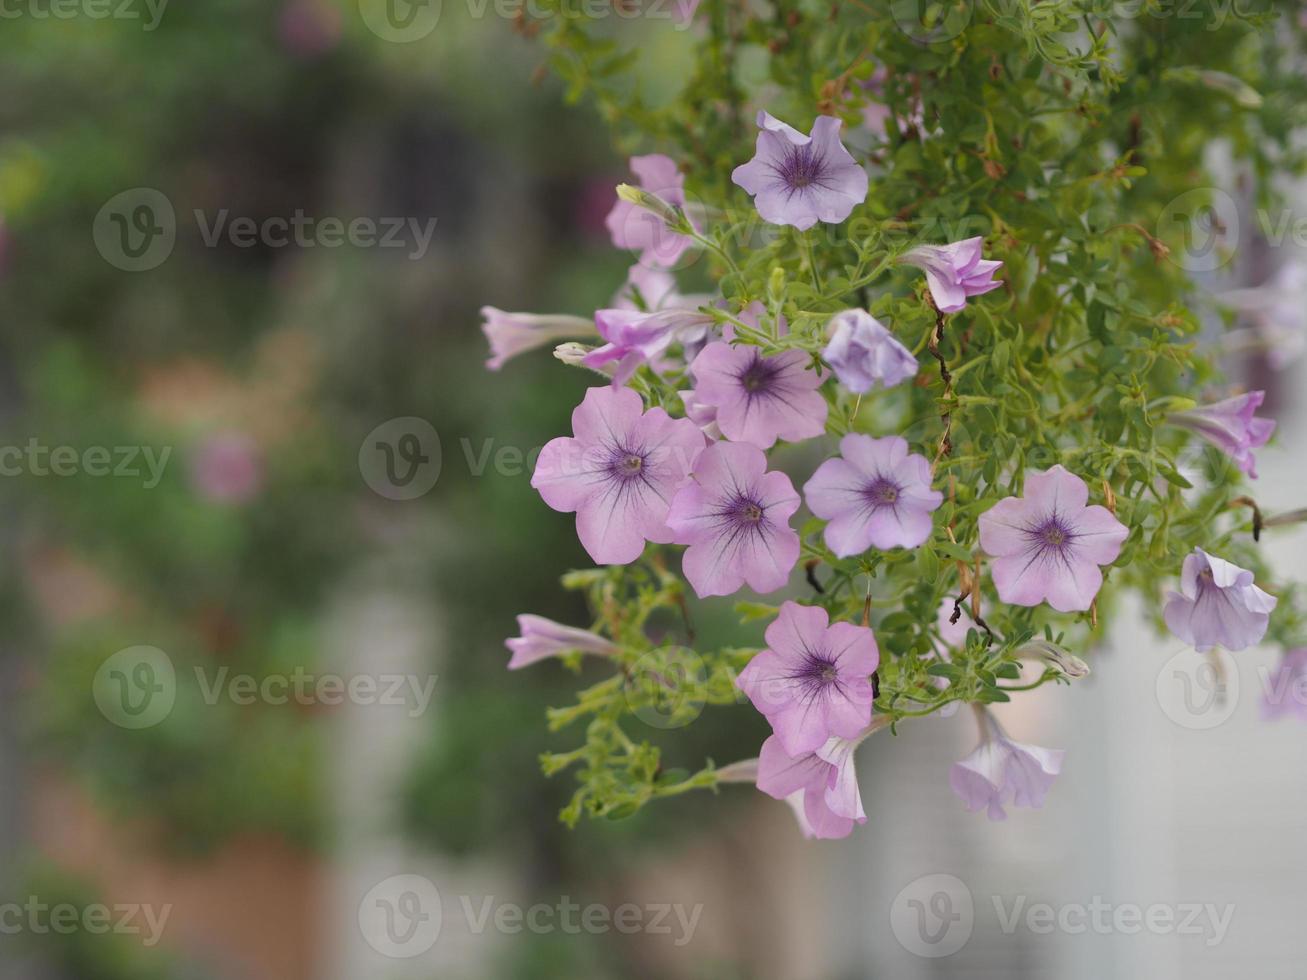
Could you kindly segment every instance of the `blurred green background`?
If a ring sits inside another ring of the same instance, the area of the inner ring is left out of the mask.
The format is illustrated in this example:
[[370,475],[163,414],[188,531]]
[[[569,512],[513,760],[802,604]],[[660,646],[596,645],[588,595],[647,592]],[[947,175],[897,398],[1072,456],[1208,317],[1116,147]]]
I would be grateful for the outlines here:
[[[0,898],[39,896],[49,902],[175,901],[174,926],[153,949],[131,936],[6,934],[0,952],[5,977],[331,977],[333,871],[369,845],[341,802],[357,790],[340,740],[368,724],[324,704],[208,703],[193,671],[269,676],[386,671],[387,622],[414,617],[407,670],[437,677],[433,706],[406,722],[405,749],[381,763],[391,777],[365,832],[460,867],[513,866],[519,895],[608,900],[652,849],[709,832],[729,801],[698,798],[626,823],[563,830],[555,816],[570,794],[569,778],[543,779],[536,756],[574,742],[573,735],[544,736],[544,707],[569,701],[574,679],[556,664],[509,676],[502,644],[520,611],[583,623],[587,612],[556,585],[561,572],[588,564],[568,521],[540,504],[520,457],[562,432],[587,380],[541,353],[487,374],[479,306],[587,314],[613,296],[633,258],[610,247],[602,222],[626,167],[590,110],[568,107],[531,32],[491,7],[446,3],[437,28],[410,44],[371,29],[378,10],[333,0],[213,0],[164,6],[61,7],[24,0],[0,19],[0,391],[5,459],[3,688],[4,844]],[[418,961],[404,977],[738,976],[731,954],[653,964],[620,935],[525,935],[462,961]],[[391,500],[370,488],[359,459],[367,435],[390,419],[427,419],[444,449],[438,482],[415,500]],[[140,729],[112,723],[92,696],[107,657],[140,644],[164,650],[176,671],[176,704],[163,721]],[[312,219],[436,219],[428,248],[406,226],[401,247],[205,240],[217,220],[289,218],[299,212]],[[174,213],[172,252],[126,271],[141,188],[161,194]],[[708,744],[750,755],[762,728],[738,717],[731,732],[710,717],[674,750],[698,763]],[[678,33],[670,26],[615,22],[612,30],[645,32],[647,64],[675,69]],[[730,625],[704,620],[701,636]]]

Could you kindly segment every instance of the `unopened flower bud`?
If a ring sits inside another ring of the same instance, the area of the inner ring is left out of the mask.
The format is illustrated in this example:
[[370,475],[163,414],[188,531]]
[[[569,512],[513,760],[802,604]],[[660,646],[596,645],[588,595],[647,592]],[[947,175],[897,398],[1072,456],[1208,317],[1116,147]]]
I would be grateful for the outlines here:
[[1018,657],[1042,660],[1065,676],[1071,678],[1081,678],[1090,674],[1090,668],[1085,662],[1062,647],[1038,637],[1026,643],[1016,651]]

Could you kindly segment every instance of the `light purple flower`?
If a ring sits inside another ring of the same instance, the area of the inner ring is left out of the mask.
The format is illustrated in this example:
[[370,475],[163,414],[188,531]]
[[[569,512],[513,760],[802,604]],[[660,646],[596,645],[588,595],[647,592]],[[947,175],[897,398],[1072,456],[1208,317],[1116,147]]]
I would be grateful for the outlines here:
[[573,438],[561,437],[550,441],[541,451],[531,482],[551,508],[564,512],[575,511],[578,537],[593,560],[600,564],[627,564],[640,556],[646,541],[671,543],[673,533],[666,523],[671,497],[686,478],[705,443],[702,433],[687,419],[672,420],[661,407],[642,412],[643,402],[637,393],[625,388],[590,387],[572,415]]
[[1267,631],[1270,615],[1279,601],[1256,586],[1252,572],[1196,548],[1183,563],[1180,593],[1169,592],[1163,616],[1169,629],[1200,652],[1207,652],[1219,645],[1230,651],[1239,651],[1259,643]]
[[521,636],[506,640],[505,645],[513,653],[507,669],[515,670],[548,658],[575,651],[604,656],[610,656],[618,651],[618,647],[608,640],[592,632],[564,625],[540,616],[529,614],[521,614],[516,617]]
[[716,441],[722,439],[723,435],[716,422],[716,407],[699,401],[697,394],[693,389],[677,391],[684,405],[686,417],[696,424],[710,441]]
[[851,392],[859,394],[870,392],[877,383],[888,389],[913,377],[918,372],[918,362],[908,349],[899,342],[888,329],[864,310],[849,309],[834,316],[827,328],[830,339],[822,354],[823,359],[832,367],[842,385]]
[[1084,481],[1058,465],[1046,471],[1028,473],[1023,497],[1003,499],[979,517],[980,545],[992,558],[993,581],[1003,602],[1030,607],[1046,601],[1059,612],[1088,611],[1103,582],[1100,566],[1116,561],[1129,530],[1103,506],[1087,506],[1088,489]]
[[808,137],[762,110],[756,117],[759,130],[754,158],[733,170],[732,181],[754,197],[759,216],[770,223],[807,229],[819,221],[841,223],[867,196],[868,176],[839,140],[841,120],[831,116],[818,116]]
[[846,622],[830,624],[826,609],[787,601],[782,605],[777,619],[765,630],[767,648],[759,652],[739,674],[736,684],[768,720],[788,755],[816,751],[832,737],[856,738],[871,721],[874,696],[870,676],[880,663],[877,645],[872,630]]
[[930,514],[942,504],[943,494],[931,488],[932,477],[928,461],[922,455],[910,454],[907,441],[898,436],[877,439],[865,434],[849,433],[840,442],[841,456],[824,461],[802,489],[806,503],[815,515],[828,521],[824,531],[825,542],[840,557],[851,557],[872,548],[917,547],[930,537],[934,525]]
[[[639,262],[644,265],[668,268],[675,265],[685,250],[694,243],[691,238],[670,231],[662,218],[619,197],[605,220],[613,243],[617,247],[640,251]],[[661,154],[631,157],[630,168],[640,188],[655,195],[671,205],[685,209],[684,178],[671,158]]]
[[617,362],[613,385],[623,386],[642,364],[655,362],[663,356],[671,345],[679,340],[695,346],[701,344],[712,327],[713,319],[692,309],[670,308],[651,312],[623,309],[606,309],[595,312],[595,322],[599,333],[607,343],[588,353],[581,361],[585,366],[600,369],[612,362]]
[[759,755],[757,785],[760,790],[778,800],[787,800],[796,794],[802,794],[803,801],[801,826],[806,836],[828,839],[844,838],[850,834],[855,824],[864,824],[867,819],[859,791],[853,753],[862,739],[832,738],[815,751],[792,755],[786,752],[779,738],[774,735],[764,742]]
[[677,543],[689,545],[683,559],[683,570],[698,596],[730,595],[746,584],[756,592],[769,593],[784,586],[800,554],[799,536],[787,523],[801,503],[788,477],[783,472],[766,470],[767,459],[762,450],[747,444],[717,442],[701,452],[694,466],[692,479],[675,494],[667,520]]
[[722,340],[707,344],[690,365],[698,403],[716,408],[716,421],[723,434],[732,441],[750,443],[764,449],[772,446],[778,438],[794,442],[824,434],[828,405],[818,390],[823,380],[817,371],[809,369],[811,358],[803,351],[787,351],[765,357],[757,347],[745,344],[734,346]]
[[483,318],[482,330],[490,344],[492,356],[485,364],[489,370],[497,371],[510,359],[520,354],[565,339],[596,335],[595,323],[584,318],[566,315],[544,315],[525,313],[509,313],[490,306],[483,306],[480,311]]
[[1007,816],[1003,805],[1041,807],[1048,791],[1060,771],[1065,751],[1014,742],[986,709],[981,708],[977,710],[982,732],[982,741],[971,755],[950,767],[950,786],[972,812],[987,808],[990,820],[1003,820]]
[[618,309],[651,312],[665,308],[683,308],[688,305],[677,292],[677,284],[674,276],[665,269],[647,267],[637,263],[629,269],[627,278],[612,300],[611,307]]
[[1290,715],[1296,716],[1301,720],[1307,721],[1307,647],[1300,647],[1285,651],[1273,674],[1265,680],[1262,708],[1262,717],[1268,720]]
[[928,285],[936,307],[943,313],[953,313],[964,309],[968,297],[982,295],[999,287],[1003,283],[992,279],[994,272],[1002,266],[1002,261],[982,259],[983,238],[979,236],[942,246],[924,245],[911,249],[900,258],[901,262],[919,267],[926,273]]
[[1262,447],[1268,442],[1276,427],[1275,420],[1255,417],[1255,413],[1265,399],[1264,391],[1253,391],[1190,410],[1171,414],[1167,419],[1171,423],[1194,432],[1231,457],[1243,473],[1256,479],[1256,462],[1253,450]]
[[264,483],[264,466],[262,454],[254,440],[242,432],[225,432],[209,436],[200,444],[191,460],[190,482],[199,495],[210,502],[233,505],[246,503],[258,494]]

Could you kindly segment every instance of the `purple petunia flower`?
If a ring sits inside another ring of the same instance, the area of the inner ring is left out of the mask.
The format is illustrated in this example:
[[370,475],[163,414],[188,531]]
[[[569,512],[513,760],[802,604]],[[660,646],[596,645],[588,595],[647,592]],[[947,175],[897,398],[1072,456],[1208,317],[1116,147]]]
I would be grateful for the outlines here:
[[992,576],[1002,602],[1031,607],[1045,601],[1060,612],[1088,611],[1103,582],[1100,566],[1116,561],[1129,530],[1103,506],[1087,506],[1088,489],[1084,481],[1058,465],[1047,471],[1028,473],[1023,498],[1004,498],[979,517],[980,545],[993,559]]
[[856,738],[870,722],[874,697],[870,676],[880,663],[877,645],[872,630],[846,622],[830,623],[825,609],[787,601],[782,605],[777,619],[765,630],[767,648],[758,653],[740,673],[736,684],[767,719],[788,755],[796,755],[817,750],[832,737]]
[[480,311],[483,318],[482,330],[491,346],[491,356],[485,364],[489,370],[497,371],[510,359],[520,354],[564,339],[592,336],[596,333],[595,323],[585,318],[567,315],[544,315],[525,313],[509,313],[490,306],[483,306]]
[[529,614],[521,614],[516,617],[521,636],[506,640],[505,645],[513,653],[507,668],[513,671],[545,659],[576,651],[609,657],[618,651],[618,647],[608,640],[592,632],[564,625],[540,616]]
[[642,412],[643,402],[637,393],[625,388],[591,387],[572,415],[573,436],[553,439],[541,451],[531,482],[551,509],[575,513],[579,539],[593,560],[600,564],[627,564],[640,556],[646,541],[670,543],[673,533],[666,523],[672,495],[686,478],[706,441],[693,422],[683,419],[672,420],[661,407]]
[[751,445],[719,442],[702,451],[693,467],[693,480],[676,492],[666,521],[675,534],[675,543],[689,545],[683,559],[683,570],[698,596],[731,595],[745,584],[761,594],[784,587],[800,553],[800,540],[788,523],[801,502],[788,477],[782,472],[766,470],[767,459],[763,451]]
[[724,438],[716,422],[716,407],[699,401],[694,389],[677,391],[684,406],[686,417],[695,423],[710,441],[716,441]]
[[[675,265],[685,250],[693,244],[692,238],[670,231],[662,218],[619,197],[604,221],[616,247],[640,251],[639,262],[647,266],[668,268]],[[684,178],[671,158],[661,154],[631,157],[630,168],[635,175],[638,186],[676,207],[685,208]]]
[[1252,572],[1196,548],[1183,563],[1180,593],[1169,592],[1163,616],[1169,629],[1200,652],[1207,652],[1219,645],[1230,651],[1240,651],[1261,642],[1269,625],[1269,616],[1279,601],[1256,586]]
[[823,380],[817,371],[807,369],[811,359],[803,351],[788,351],[768,356],[752,345],[733,346],[723,341],[715,341],[707,345],[689,366],[694,379],[696,399],[699,404],[716,408],[716,421],[725,437],[733,441],[747,442],[764,449],[771,447],[778,438],[794,442],[824,434],[828,405],[818,390]]
[[924,245],[915,247],[903,255],[899,261],[919,267],[926,273],[928,286],[937,309],[945,313],[953,313],[964,309],[968,297],[982,295],[1002,285],[1002,281],[992,280],[993,273],[1004,263],[982,258],[983,238],[979,236],[942,246]]
[[853,393],[862,394],[870,392],[877,383],[886,388],[893,387],[913,377],[918,372],[918,362],[909,350],[898,341],[888,329],[864,310],[850,309],[837,314],[828,325],[829,342],[821,355],[831,367],[844,387]]
[[758,214],[769,223],[807,229],[819,221],[837,223],[844,221],[855,207],[866,199],[868,188],[868,176],[839,140],[841,120],[831,116],[818,116],[808,137],[762,110],[756,117],[759,130],[754,158],[733,170],[732,181],[754,197]]
[[1262,717],[1268,720],[1289,715],[1297,716],[1301,720],[1307,720],[1307,647],[1300,647],[1285,651],[1273,674],[1265,679],[1262,706]]
[[712,327],[712,318],[693,309],[669,308],[652,312],[624,309],[605,309],[595,312],[595,322],[600,334],[607,343],[587,353],[580,363],[597,370],[612,362],[617,362],[613,382],[614,386],[624,385],[641,364],[656,362],[675,341],[700,345]]
[[1255,417],[1255,413],[1264,401],[1265,391],[1253,391],[1191,410],[1171,414],[1167,419],[1171,423],[1194,432],[1231,457],[1245,475],[1256,478],[1256,460],[1252,450],[1262,447],[1268,442],[1276,427],[1275,420]]
[[775,734],[764,742],[759,755],[757,785],[760,790],[778,800],[788,800],[796,794],[802,794],[802,818],[799,823],[806,836],[828,839],[844,838],[850,834],[855,824],[864,824],[867,819],[859,791],[854,763],[854,751],[862,739],[832,738],[815,751],[792,755],[786,752],[779,738]]
[[840,557],[856,556],[870,548],[917,547],[930,537],[933,527],[931,515],[943,502],[943,494],[931,488],[932,477],[928,461],[922,456],[909,453],[907,441],[898,436],[879,439],[853,432],[841,438],[841,456],[823,462],[803,488],[805,502],[815,515],[829,521],[824,530],[825,542]]
[[972,812],[987,808],[990,820],[1007,819],[1003,804],[1039,808],[1061,768],[1065,751],[1014,742],[986,709],[980,707],[977,711],[983,740],[971,755],[950,767],[950,786]]

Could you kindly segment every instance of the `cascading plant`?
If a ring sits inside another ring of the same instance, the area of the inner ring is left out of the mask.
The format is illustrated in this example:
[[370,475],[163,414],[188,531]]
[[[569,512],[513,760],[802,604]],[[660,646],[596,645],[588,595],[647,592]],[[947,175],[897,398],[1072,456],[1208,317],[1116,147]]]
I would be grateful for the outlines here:
[[[675,102],[651,108],[630,79],[637,61],[596,23],[560,14],[541,33],[574,97],[592,96],[623,146],[666,151],[635,156],[607,221],[614,243],[637,257],[612,306],[584,318],[484,311],[494,370],[522,351],[558,343],[556,358],[594,374],[571,429],[543,449],[531,482],[550,509],[574,515],[580,541],[599,568],[566,574],[563,586],[585,592],[596,618],[582,629],[523,614],[509,667],[586,655],[611,663],[612,675],[548,715],[553,730],[585,722],[578,748],[542,757],[547,774],[574,768],[580,785],[562,818],[627,816],[657,798],[742,782],[792,804],[806,835],[841,838],[865,818],[852,758],[870,734],[965,702],[976,710],[979,746],[950,770],[950,785],[968,807],[1001,819],[1005,806],[1039,806],[1062,766],[1062,752],[1012,740],[989,708],[1049,683],[1074,683],[1120,592],[1136,590],[1155,620],[1198,651],[1240,651],[1268,639],[1287,650],[1283,671],[1305,672],[1303,618],[1293,585],[1275,580],[1260,553],[1261,530],[1303,518],[1265,516],[1244,484],[1275,423],[1256,414],[1264,397],[1223,382],[1211,298],[1190,278],[1196,221],[1176,223],[1178,198],[1204,203],[1216,190],[1203,169],[1205,146],[1219,136],[1273,201],[1271,174],[1303,168],[1292,134],[1304,124],[1303,30],[1295,4],[1269,1],[1202,10],[1198,19],[1095,0],[940,3],[929,22],[903,21],[900,3],[702,3],[680,35],[687,81]],[[664,770],[658,747],[632,736],[631,718],[654,705],[688,721],[703,705],[760,711],[773,730],[754,758],[692,772]],[[743,619],[768,619],[764,649],[692,650],[686,587],[701,599],[735,596]],[[684,643],[650,636],[651,616],[687,615]],[[706,295],[680,292],[691,274],[711,284]]]

